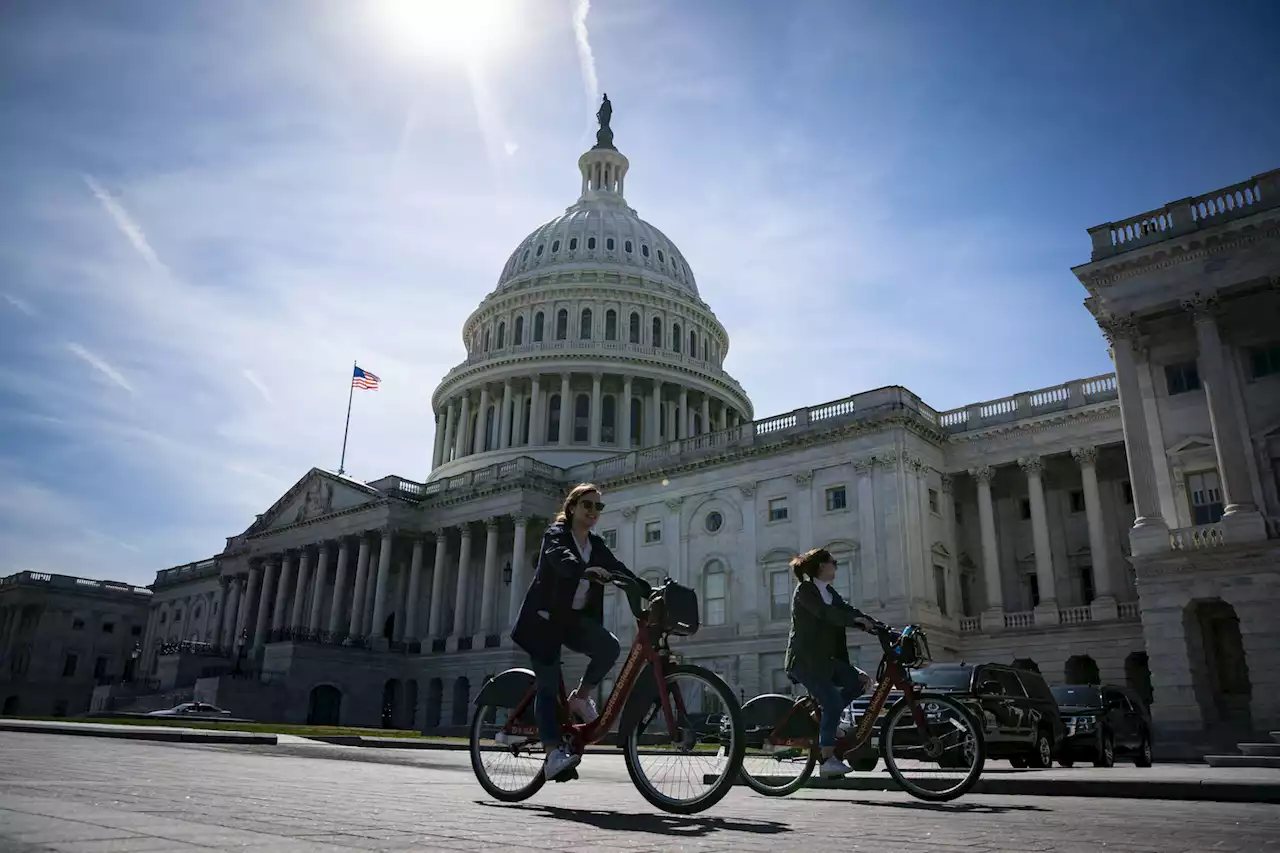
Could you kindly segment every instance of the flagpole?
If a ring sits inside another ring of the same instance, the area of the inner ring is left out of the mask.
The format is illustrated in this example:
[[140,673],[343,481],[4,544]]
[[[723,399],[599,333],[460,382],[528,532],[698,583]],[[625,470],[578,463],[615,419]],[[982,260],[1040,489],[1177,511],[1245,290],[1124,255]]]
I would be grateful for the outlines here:
[[354,382],[355,370],[358,366],[358,362],[353,361],[353,368],[350,376],[349,389],[349,398],[342,448],[342,454],[339,468],[337,474],[344,475],[345,453],[349,429],[350,418],[354,388]]

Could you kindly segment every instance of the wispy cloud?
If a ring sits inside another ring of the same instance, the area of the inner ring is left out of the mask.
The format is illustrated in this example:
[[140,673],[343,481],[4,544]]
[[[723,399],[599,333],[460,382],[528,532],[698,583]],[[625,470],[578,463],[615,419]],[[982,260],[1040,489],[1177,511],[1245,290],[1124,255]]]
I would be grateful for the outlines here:
[[600,96],[595,57],[590,43],[587,25],[587,19],[590,8],[590,0],[573,0],[572,15],[572,27],[584,86],[588,102],[593,110]]
[[131,393],[135,393],[135,390],[122,374],[99,356],[93,353],[79,343],[71,342],[66,345],[68,350],[88,364],[102,375],[118,386]]
[[246,368],[242,372],[243,376],[260,392],[264,400],[269,404],[274,404],[274,400],[269,389],[263,381],[251,370]]
[[153,271],[163,274],[169,272],[150,244],[142,228],[119,202],[107,192],[93,176],[84,173],[83,179],[116,226]]
[[20,312],[30,317],[35,317],[38,313],[30,304],[19,298],[9,293],[2,293],[0,296],[14,308]]

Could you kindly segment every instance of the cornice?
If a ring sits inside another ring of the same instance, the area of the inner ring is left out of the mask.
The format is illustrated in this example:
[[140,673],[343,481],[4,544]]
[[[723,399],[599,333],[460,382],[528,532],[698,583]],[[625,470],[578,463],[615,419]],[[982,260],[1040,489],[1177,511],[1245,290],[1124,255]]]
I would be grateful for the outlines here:
[[1269,572],[1274,569],[1276,558],[1280,551],[1280,544],[1269,541],[1242,546],[1226,545],[1194,551],[1171,551],[1148,556],[1130,558],[1140,577],[1163,577],[1201,573],[1215,574],[1222,573],[1238,574],[1246,571]]
[[1217,235],[1193,235],[1193,239],[1181,238],[1186,244],[1180,244],[1177,238],[1169,244],[1157,243],[1145,248],[1146,254],[1108,264],[1078,277],[1082,282],[1095,287],[1108,287],[1121,281],[1159,270],[1202,259],[1267,239],[1280,239],[1280,223],[1273,221],[1259,225],[1251,225],[1227,230]]
[[1016,421],[949,435],[950,443],[957,444],[978,442],[994,438],[1001,438],[1018,433],[1027,434],[1039,433],[1074,423],[1093,423],[1118,417],[1120,406],[1118,401],[1106,401],[1088,406],[1039,416],[1034,419]]
[[369,510],[390,507],[393,501],[403,503],[412,506],[412,502],[405,499],[387,495],[373,500],[367,503],[279,527],[270,528],[246,535],[245,545],[264,541],[275,536],[328,522],[340,518],[356,515]]

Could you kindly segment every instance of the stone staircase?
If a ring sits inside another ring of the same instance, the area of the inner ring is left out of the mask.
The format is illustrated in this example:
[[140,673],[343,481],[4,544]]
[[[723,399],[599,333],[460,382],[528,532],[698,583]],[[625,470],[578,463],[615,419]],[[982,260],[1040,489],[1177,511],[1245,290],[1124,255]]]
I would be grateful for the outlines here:
[[1280,768],[1280,731],[1269,732],[1272,742],[1252,743],[1239,743],[1240,755],[1205,755],[1205,761],[1212,767]]

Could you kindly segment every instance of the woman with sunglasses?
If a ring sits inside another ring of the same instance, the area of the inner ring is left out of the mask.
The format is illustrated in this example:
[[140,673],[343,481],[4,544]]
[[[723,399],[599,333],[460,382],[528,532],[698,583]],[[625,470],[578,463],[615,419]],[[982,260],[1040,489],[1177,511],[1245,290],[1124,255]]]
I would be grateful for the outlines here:
[[603,626],[603,584],[619,574],[637,583],[647,598],[648,584],[639,579],[614,556],[601,537],[591,531],[605,506],[596,485],[585,483],[572,488],[553,524],[544,533],[534,575],[511,633],[512,641],[531,656],[536,682],[535,714],[547,755],[543,771],[549,780],[578,763],[582,756],[571,754],[562,744],[557,717],[561,654],[563,646],[587,656],[590,661],[578,686],[569,694],[569,710],[587,724],[598,718],[591,694],[615,664],[621,651],[618,639]]

